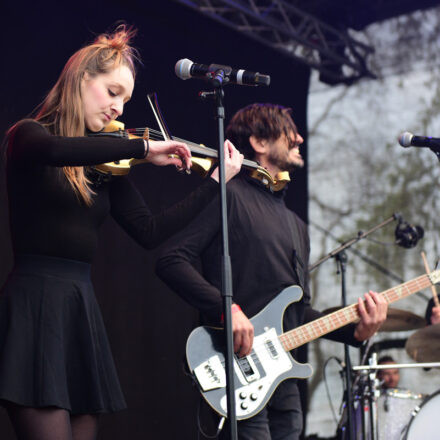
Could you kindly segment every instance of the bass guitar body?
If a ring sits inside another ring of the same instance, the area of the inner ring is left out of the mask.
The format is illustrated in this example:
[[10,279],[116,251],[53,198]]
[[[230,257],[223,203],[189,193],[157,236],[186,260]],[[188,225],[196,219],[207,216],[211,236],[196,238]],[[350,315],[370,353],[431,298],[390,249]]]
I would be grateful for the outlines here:
[[[257,414],[266,404],[281,381],[290,378],[307,378],[313,373],[310,365],[297,363],[289,353],[293,349],[301,346],[348,324],[357,322],[360,318],[357,304],[353,304],[286,332],[282,333],[282,320],[285,309],[288,305],[301,299],[303,291],[297,286],[292,286],[285,289],[251,320],[255,334],[252,353],[244,358],[234,357],[234,377],[237,420],[249,418]],[[226,378],[224,365],[223,330],[207,327],[199,327],[192,332],[187,343],[187,361],[205,399],[214,410],[226,417]],[[390,304],[440,282],[440,269],[386,290],[379,294]]]
[[[301,299],[303,290],[297,286],[292,286],[285,289],[260,312],[251,319],[254,329],[254,342],[251,354],[241,359],[234,355],[234,377],[237,420],[247,419],[255,415],[262,410],[280,383],[288,378],[308,378],[313,372],[311,365],[298,363],[282,345],[279,337],[283,332],[282,326],[283,314],[288,305]],[[225,360],[224,353],[224,333],[222,329],[210,327],[198,327],[189,336],[186,348],[187,361],[203,396],[207,402],[216,412],[225,417],[227,416]]]

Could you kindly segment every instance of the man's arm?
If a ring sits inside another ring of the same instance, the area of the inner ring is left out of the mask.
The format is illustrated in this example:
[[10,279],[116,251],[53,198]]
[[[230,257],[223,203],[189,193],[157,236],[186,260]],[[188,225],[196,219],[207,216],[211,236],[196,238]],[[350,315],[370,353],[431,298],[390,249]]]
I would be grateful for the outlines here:
[[222,308],[222,303],[220,291],[203,277],[196,267],[203,252],[217,240],[219,227],[218,204],[218,197],[215,197],[201,213],[183,230],[168,240],[160,254],[156,264],[156,274],[173,290],[187,302],[196,308],[202,313],[214,324],[220,324]]
[[[385,299],[376,293],[371,291],[365,295],[365,301],[361,298],[358,299],[358,310],[361,318],[358,324],[350,324],[326,335],[325,338],[339,342],[343,342],[355,346],[361,345],[361,342],[372,337],[385,320],[387,312],[387,304]],[[325,315],[311,307],[311,296],[309,286],[309,275],[308,268],[309,264],[310,246],[308,231],[305,223],[297,217],[294,216],[298,228],[301,253],[301,260],[296,266],[303,290],[304,314],[304,321],[308,322],[317,319]]]
[[[375,334],[386,319],[387,311],[387,304],[385,299],[381,295],[371,291],[365,294],[364,298],[358,298],[358,310],[361,318],[358,324],[349,324],[326,335],[324,338],[339,342],[346,343],[353,346],[360,346],[362,342],[370,338]],[[305,310],[305,322],[309,322],[324,316],[323,313],[309,307]]]
[[[203,254],[209,253],[210,264],[216,264],[220,268],[221,261],[219,201],[217,196],[185,229],[171,238],[163,249],[156,263],[156,274],[173,290],[187,302],[196,308],[215,325],[222,325],[222,298],[220,290],[205,279],[196,266]],[[238,306],[232,305],[232,323],[234,338],[234,351],[241,356],[249,354],[252,347],[254,333],[252,324]]]

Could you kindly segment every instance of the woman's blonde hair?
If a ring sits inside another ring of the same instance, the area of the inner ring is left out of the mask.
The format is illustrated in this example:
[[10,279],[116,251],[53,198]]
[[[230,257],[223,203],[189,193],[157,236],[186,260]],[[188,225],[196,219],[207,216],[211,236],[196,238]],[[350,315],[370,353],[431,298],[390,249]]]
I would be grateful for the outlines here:
[[[91,77],[109,72],[121,65],[127,65],[135,78],[135,61],[139,59],[136,50],[130,46],[130,42],[137,30],[123,24],[118,26],[113,33],[99,35],[92,44],[87,45],[72,55],[66,64],[58,80],[41,104],[35,119],[48,129],[52,134],[69,137],[84,136],[86,131],[81,93],[81,82],[86,71]],[[84,201],[89,207],[92,203],[92,197],[93,192],[89,186],[90,182],[84,171],[84,167],[75,167],[67,166],[63,168],[64,174],[78,197]]]

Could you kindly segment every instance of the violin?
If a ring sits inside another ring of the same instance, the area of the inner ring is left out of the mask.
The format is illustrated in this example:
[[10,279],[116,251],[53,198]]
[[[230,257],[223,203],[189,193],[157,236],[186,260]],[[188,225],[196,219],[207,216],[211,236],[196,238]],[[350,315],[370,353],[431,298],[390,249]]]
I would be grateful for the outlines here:
[[[141,138],[147,140],[173,140],[186,143],[191,151],[192,157],[192,169],[205,178],[218,160],[218,151],[214,149],[187,140],[172,136],[167,126],[160,110],[156,93],[148,94],[148,99],[153,112],[161,131],[146,128],[126,129],[121,121],[112,121],[103,131],[96,135],[103,135],[123,137],[130,139]],[[253,161],[244,158],[242,166],[249,170],[251,177],[255,178],[274,191],[280,191],[290,180],[289,172],[280,172],[274,177],[263,167]],[[120,175],[124,175],[129,173],[131,166],[147,162],[147,159],[139,159],[131,158],[98,165],[94,167],[97,171],[105,174]]]
[[[191,151],[192,170],[205,178],[218,160],[218,151],[214,149],[172,136],[171,139],[177,141],[186,143]],[[256,162],[244,158],[242,166],[250,171],[250,176],[260,181],[266,186],[275,191],[281,190],[290,181],[289,172],[278,173],[274,179],[267,170]],[[119,121],[112,121],[101,133],[105,135],[121,137],[132,139],[141,138],[147,140],[165,140],[160,132],[149,128],[125,129],[123,123]],[[94,166],[95,169],[101,173],[119,176],[128,174],[132,166],[148,162],[146,159],[140,159],[132,158],[130,159],[124,159]]]

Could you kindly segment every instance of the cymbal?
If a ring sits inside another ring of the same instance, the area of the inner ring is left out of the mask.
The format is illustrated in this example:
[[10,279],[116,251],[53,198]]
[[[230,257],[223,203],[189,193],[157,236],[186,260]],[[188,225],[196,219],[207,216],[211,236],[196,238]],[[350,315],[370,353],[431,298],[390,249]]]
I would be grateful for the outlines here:
[[387,317],[385,321],[379,330],[379,332],[402,331],[408,330],[419,329],[425,327],[426,323],[425,319],[411,312],[405,310],[394,308],[388,308]]
[[412,335],[408,339],[405,346],[406,351],[411,358],[418,362],[433,362],[440,361],[440,323],[435,325],[431,325],[417,331]]
[[[420,316],[408,311],[395,308],[388,308],[387,317],[385,321],[380,328],[379,332],[401,331],[417,329],[424,327],[426,324],[425,320]],[[336,311],[342,308],[340,307],[332,307],[323,311],[324,314],[328,314]]]

